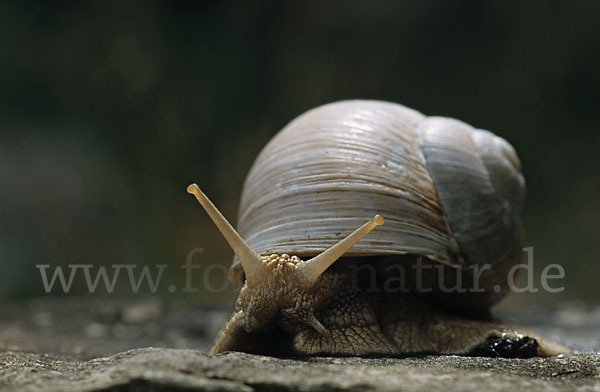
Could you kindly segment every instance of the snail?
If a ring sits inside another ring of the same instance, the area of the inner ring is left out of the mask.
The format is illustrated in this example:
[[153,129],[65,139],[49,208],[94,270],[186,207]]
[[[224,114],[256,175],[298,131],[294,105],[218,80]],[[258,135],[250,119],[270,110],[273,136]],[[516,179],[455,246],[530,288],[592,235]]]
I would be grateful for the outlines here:
[[568,348],[515,326],[493,319],[488,309],[507,293],[508,271],[521,260],[523,235],[519,215],[524,202],[525,184],[519,160],[512,146],[502,138],[447,117],[429,117],[402,105],[380,101],[356,100],[331,103],[311,110],[294,119],[265,146],[251,168],[242,190],[237,232],[195,184],[188,186],[236,253],[229,278],[242,285],[233,314],[216,339],[211,354],[233,351],[278,355],[408,355],[428,353],[516,357],[547,356],[570,352]]

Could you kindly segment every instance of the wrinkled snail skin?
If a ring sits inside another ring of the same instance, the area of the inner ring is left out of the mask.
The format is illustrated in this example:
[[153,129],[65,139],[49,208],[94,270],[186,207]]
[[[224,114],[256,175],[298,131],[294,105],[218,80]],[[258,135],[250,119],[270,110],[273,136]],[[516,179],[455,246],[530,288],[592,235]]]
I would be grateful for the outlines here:
[[[506,294],[508,272],[522,257],[522,232],[519,215],[524,202],[525,184],[517,155],[508,142],[490,132],[476,129],[456,119],[426,116],[404,106],[388,102],[355,100],[338,102],[318,107],[299,116],[273,137],[258,156],[244,184],[238,219],[239,236],[195,185],[189,186],[237,254],[229,278],[243,285],[233,315],[216,340],[212,353],[234,350],[269,354],[330,355],[404,355],[418,353],[462,354],[522,357],[556,355],[570,350],[517,327],[505,325],[490,318],[488,308]],[[416,261],[428,266],[419,282],[432,288],[428,293],[385,290],[383,280],[396,277],[389,267],[396,265],[405,266],[407,285],[414,289],[415,276],[411,272]],[[478,290],[443,290],[459,282],[466,288],[473,287],[476,278]],[[375,271],[375,276],[358,270]]]

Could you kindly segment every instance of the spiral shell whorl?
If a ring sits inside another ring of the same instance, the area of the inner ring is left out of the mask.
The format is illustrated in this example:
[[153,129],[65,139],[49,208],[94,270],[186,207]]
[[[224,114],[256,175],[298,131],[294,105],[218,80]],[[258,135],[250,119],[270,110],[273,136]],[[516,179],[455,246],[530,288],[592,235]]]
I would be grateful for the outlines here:
[[519,217],[524,191],[523,177],[505,155],[507,143],[489,132],[474,129],[465,123],[450,118],[429,117],[420,123],[418,127],[421,143],[430,175],[434,181],[437,194],[453,233],[468,264],[486,264],[494,265],[503,262],[515,252],[514,247],[520,248],[520,234]]
[[304,257],[318,254],[361,225],[365,218],[378,213],[386,219],[386,224],[374,231],[350,249],[347,256],[410,254],[421,255],[447,265],[491,264],[495,272],[486,275],[484,284],[505,283],[496,271],[504,271],[519,260],[521,244],[520,212],[523,202],[525,186],[517,156],[511,146],[502,138],[450,118],[428,117],[401,105],[386,102],[356,100],[327,104],[304,113],[279,132],[262,151],[252,167],[244,185],[237,228],[251,247],[260,254],[287,253]]

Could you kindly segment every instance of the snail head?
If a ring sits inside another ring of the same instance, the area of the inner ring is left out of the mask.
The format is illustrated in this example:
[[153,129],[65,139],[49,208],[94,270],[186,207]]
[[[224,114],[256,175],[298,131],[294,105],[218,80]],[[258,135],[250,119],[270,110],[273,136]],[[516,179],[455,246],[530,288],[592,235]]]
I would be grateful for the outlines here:
[[195,183],[187,187],[188,193],[193,194],[211,218],[239,259],[245,274],[246,280],[238,298],[235,312],[225,328],[240,329],[250,332],[271,322],[279,316],[301,322],[311,327],[324,336],[329,335],[329,331],[314,316],[315,309],[324,296],[322,290],[316,289],[324,272],[350,248],[377,226],[384,224],[384,219],[377,215],[340,241],[320,254],[309,260],[303,261],[297,257],[284,254],[260,255],[255,253]]

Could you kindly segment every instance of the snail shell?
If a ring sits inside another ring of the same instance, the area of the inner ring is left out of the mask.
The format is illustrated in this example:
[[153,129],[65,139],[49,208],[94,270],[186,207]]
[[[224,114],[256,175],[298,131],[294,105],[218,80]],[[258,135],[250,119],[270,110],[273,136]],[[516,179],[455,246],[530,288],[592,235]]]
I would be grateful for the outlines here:
[[[333,245],[375,213],[385,217],[386,224],[371,233],[348,251],[345,256],[417,255],[432,261],[466,270],[471,266],[491,266],[481,276],[479,284],[487,294],[463,296],[476,307],[489,306],[505,293],[507,272],[521,258],[522,234],[519,216],[524,201],[525,185],[517,155],[509,143],[488,131],[476,129],[461,121],[442,117],[429,117],[399,104],[377,101],[353,100],[327,104],[304,113],[279,132],[263,149],[250,171],[243,189],[238,220],[238,231],[257,254],[286,253],[303,257],[316,255]],[[235,259],[231,277],[243,280],[242,268]]]

